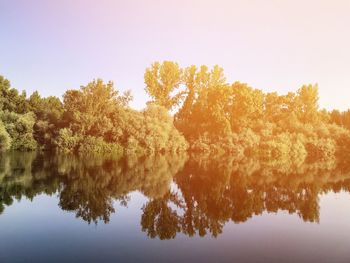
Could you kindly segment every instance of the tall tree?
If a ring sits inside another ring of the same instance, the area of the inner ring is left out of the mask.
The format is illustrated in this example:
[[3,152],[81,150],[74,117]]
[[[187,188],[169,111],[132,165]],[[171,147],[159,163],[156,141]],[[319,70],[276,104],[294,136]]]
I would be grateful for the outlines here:
[[179,104],[182,96],[182,92],[174,93],[179,87],[181,83],[182,75],[182,70],[177,63],[169,61],[165,61],[161,64],[158,62],[153,63],[150,68],[147,68],[144,75],[144,79],[146,86],[145,90],[152,98],[155,103],[166,108],[166,109],[171,110],[175,106]]
[[301,119],[304,123],[309,122],[314,122],[317,120],[318,102],[318,86],[316,85],[304,85],[299,89],[297,93],[298,95],[298,106]]

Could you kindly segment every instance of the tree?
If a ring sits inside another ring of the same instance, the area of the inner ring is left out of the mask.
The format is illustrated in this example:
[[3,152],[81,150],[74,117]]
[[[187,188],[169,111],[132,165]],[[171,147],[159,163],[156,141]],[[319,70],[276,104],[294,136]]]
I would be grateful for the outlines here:
[[129,91],[120,96],[118,91],[114,89],[112,81],[106,84],[101,80],[96,80],[78,90],[70,90],[65,93],[64,98],[64,105],[65,111],[64,116],[66,127],[59,134],[56,141],[56,145],[64,151],[77,151],[81,153],[106,153],[117,152],[118,154],[122,152],[137,154],[168,152],[178,152],[187,150],[187,143],[183,136],[177,131],[173,124],[173,120],[170,116],[166,109],[162,106],[150,103],[144,111],[131,110],[128,106],[131,96]]
[[11,85],[9,81],[2,76],[0,76],[0,105],[2,106],[2,110],[12,111],[21,114],[26,113],[29,111],[29,107],[27,102],[26,99],[26,94],[24,90],[22,93],[23,94],[19,94],[18,90],[11,88]]
[[304,85],[297,91],[298,97],[298,102],[297,100],[299,112],[301,119],[304,123],[308,122],[311,123],[317,121],[318,101],[318,86],[316,85]]
[[57,97],[51,96],[46,98],[42,98],[36,90],[29,98],[28,102],[30,109],[34,113],[36,117],[36,121],[34,127],[34,138],[42,147],[46,149],[50,149],[54,147],[54,141],[58,134],[58,130],[60,129],[64,110],[62,102]]
[[150,68],[147,68],[144,75],[144,79],[146,86],[145,90],[151,97],[155,103],[166,108],[166,109],[171,110],[175,106],[179,104],[182,96],[182,92],[174,93],[179,87],[181,83],[182,77],[182,71],[178,64],[170,61],[165,61],[161,64],[158,62],[153,63]]
[[255,122],[262,117],[264,108],[264,96],[261,90],[253,89],[246,84],[236,82],[232,85],[233,101],[230,116],[232,128],[235,130],[239,130],[242,127],[251,127],[250,122]]
[[25,114],[17,114],[19,113],[5,111],[1,114],[0,118],[1,118],[4,124],[7,131],[11,138],[11,148],[14,150],[26,151],[35,150],[37,147],[37,143],[33,136],[33,128],[35,121],[35,117],[33,113],[29,112]]
[[123,95],[119,95],[119,93],[114,87],[113,82],[104,83],[100,78],[91,82],[86,86],[82,86],[80,90],[68,90],[64,95],[64,106],[66,113],[66,118],[68,118],[71,130],[84,136],[91,136],[102,137],[111,130],[113,125],[111,121],[112,116],[118,109],[118,107],[124,107],[130,99],[130,93],[126,93]]
[[226,133],[230,131],[229,120],[225,110],[225,108],[230,98],[230,91],[224,75],[223,69],[218,66],[214,66],[210,72],[207,67],[203,65],[198,69],[194,66],[185,69],[184,80],[186,87],[184,94],[186,94],[184,102],[178,113],[175,116],[175,125],[184,134],[187,139],[196,138],[205,132],[211,135],[216,134]]

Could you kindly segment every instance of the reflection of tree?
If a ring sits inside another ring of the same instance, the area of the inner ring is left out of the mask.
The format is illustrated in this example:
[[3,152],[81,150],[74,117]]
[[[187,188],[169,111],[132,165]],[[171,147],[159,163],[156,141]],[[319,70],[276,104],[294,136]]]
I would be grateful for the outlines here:
[[[16,199],[20,200],[23,196],[31,200],[39,194],[58,195],[60,208],[74,212],[77,217],[89,223],[108,222],[114,210],[114,201],[126,206],[130,198],[128,194],[134,191],[140,191],[150,199],[142,208],[141,228],[151,238],[172,239],[180,232],[189,236],[197,235],[202,236],[209,234],[215,237],[222,233],[224,225],[230,221],[237,223],[244,222],[255,215],[259,215],[264,212],[273,213],[283,210],[300,216],[304,221],[319,222],[319,194],[330,192],[350,191],[350,167],[348,162],[340,160],[336,162],[307,163],[299,166],[294,166],[289,163],[279,165],[252,159],[238,161],[228,158],[194,156],[187,161],[187,156],[171,155],[159,155],[139,158],[135,156],[116,160],[110,157],[79,157],[72,155],[67,155],[24,153],[10,153],[0,156],[0,213]],[[172,180],[176,183],[176,187],[171,187]]]
[[65,185],[60,193],[60,199],[59,206],[64,210],[71,211],[75,211],[77,218],[81,218],[85,221],[89,223],[93,222],[97,223],[97,221],[102,220],[106,223],[108,222],[111,214],[115,212],[113,205],[113,200],[109,193],[106,189],[94,184],[96,181],[91,180],[91,178],[86,179],[74,181]]
[[186,159],[186,155],[168,155],[150,156],[146,158],[131,157],[122,159],[115,159],[111,157],[79,157],[72,155],[50,155],[21,153],[3,154],[0,163],[0,212],[4,209],[4,205],[10,205],[15,197],[19,199],[23,196],[31,199],[41,193],[51,194],[58,193],[60,201],[59,205],[62,209],[75,212],[77,217],[81,218],[89,223],[101,220],[107,223],[111,214],[115,212],[112,202],[118,201],[123,205],[127,205],[129,192],[136,191],[141,191],[147,196],[152,198],[161,197],[168,192],[174,175],[182,168]]
[[[349,190],[350,176],[350,166],[343,163],[315,163],[310,163],[297,167],[293,167],[288,163],[286,168],[280,165],[266,163],[251,159],[238,163],[231,159],[225,158],[212,159],[196,156],[188,161],[183,170],[173,178],[181,192],[173,193],[160,199],[150,200],[144,208],[141,222],[142,228],[150,237],[169,238],[174,238],[176,235],[175,231],[184,233],[189,236],[198,235],[203,236],[209,233],[215,237],[221,233],[226,222],[231,221],[237,223],[244,222],[255,215],[259,215],[265,212],[274,213],[281,210],[298,215],[305,221],[314,222],[319,222],[319,194],[331,191]],[[173,222],[173,226],[169,228],[169,222]],[[159,220],[165,218],[169,220]]]
[[147,205],[142,208],[143,214],[141,220],[142,231],[146,231],[148,236],[152,238],[159,236],[160,239],[169,239],[174,238],[179,230],[180,232],[179,221],[178,223],[179,217],[177,212],[168,206],[168,201],[174,197],[170,192],[161,198],[155,199],[147,203]]
[[102,219],[106,224],[109,220],[110,215],[115,212],[113,206],[113,200],[118,200],[122,205],[126,205],[128,201],[128,193],[137,190],[143,192],[146,196],[153,197],[161,197],[168,191],[173,177],[179,169],[181,169],[185,161],[185,157],[181,156],[159,155],[146,158],[128,158],[117,160],[105,158],[91,160],[89,159],[68,158],[69,162],[63,157],[58,161],[60,174],[63,182],[63,187],[60,193],[60,207],[65,210],[75,211],[77,216],[88,222],[96,222]]
[[1,155],[0,162],[0,214],[4,209],[4,205],[8,206],[13,203],[14,199],[19,200],[24,196],[31,200],[38,194],[43,193],[50,195],[56,192],[58,187],[58,178],[52,177],[52,174],[48,173],[40,173],[35,169],[36,165],[41,163],[34,152],[26,153],[11,153]]

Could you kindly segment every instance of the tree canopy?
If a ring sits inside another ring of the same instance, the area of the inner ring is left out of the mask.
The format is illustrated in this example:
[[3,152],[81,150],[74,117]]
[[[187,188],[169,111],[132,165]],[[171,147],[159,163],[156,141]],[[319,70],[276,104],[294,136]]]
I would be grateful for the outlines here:
[[350,110],[343,112],[337,110],[329,111],[318,107],[318,85],[304,85],[296,91],[281,95],[276,92],[265,92],[238,81],[231,83],[227,82],[223,69],[217,65],[211,68],[204,65],[198,67],[194,65],[182,68],[175,61],[154,62],[145,70],[144,79],[146,92],[151,98],[145,109],[138,111],[133,109],[128,105],[132,98],[130,91],[121,93],[115,88],[114,83],[96,79],[78,89],[67,90],[63,96],[63,100],[53,96],[43,98],[37,91],[27,97],[26,93],[13,88],[7,79],[0,77],[0,151],[13,150],[29,151],[37,149],[94,154],[147,154],[188,151],[210,154],[228,154],[238,159],[254,156],[266,161],[285,163],[291,162],[298,166],[305,162],[335,159],[348,154],[350,147]]

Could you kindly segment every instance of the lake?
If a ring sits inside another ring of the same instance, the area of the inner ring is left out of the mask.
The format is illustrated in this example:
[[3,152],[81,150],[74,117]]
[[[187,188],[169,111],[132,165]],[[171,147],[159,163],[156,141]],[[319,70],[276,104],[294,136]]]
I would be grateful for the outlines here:
[[119,159],[108,157],[82,157],[44,153],[14,153],[2,154],[0,164],[0,262],[350,262],[350,165],[333,161],[303,164],[264,162],[252,159],[236,160],[225,157],[174,155],[161,155],[142,157],[131,156]]

